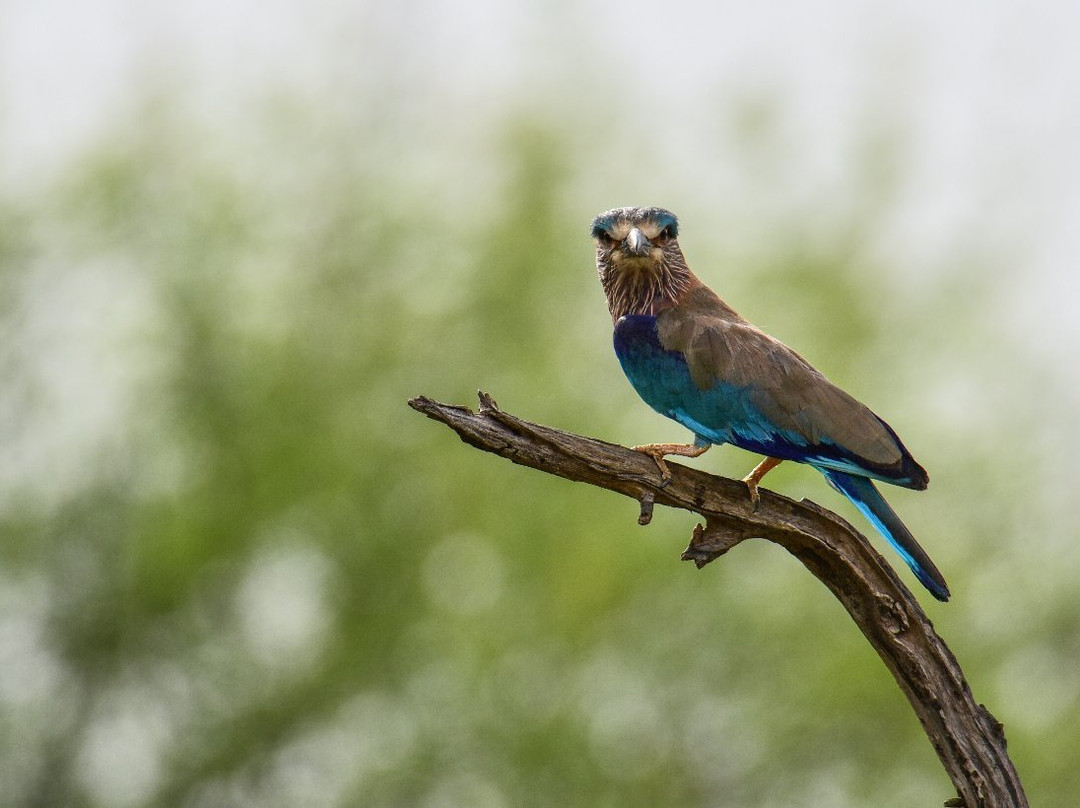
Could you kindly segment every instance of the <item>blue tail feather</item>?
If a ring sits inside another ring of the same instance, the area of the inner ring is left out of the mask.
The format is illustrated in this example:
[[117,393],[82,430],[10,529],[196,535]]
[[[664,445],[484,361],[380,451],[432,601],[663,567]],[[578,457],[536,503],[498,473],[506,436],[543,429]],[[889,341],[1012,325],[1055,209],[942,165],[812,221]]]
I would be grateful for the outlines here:
[[818,468],[835,488],[846,496],[889,542],[901,556],[919,580],[938,600],[947,601],[950,595],[948,587],[942,575],[931,560],[883,497],[870,479],[833,470]]

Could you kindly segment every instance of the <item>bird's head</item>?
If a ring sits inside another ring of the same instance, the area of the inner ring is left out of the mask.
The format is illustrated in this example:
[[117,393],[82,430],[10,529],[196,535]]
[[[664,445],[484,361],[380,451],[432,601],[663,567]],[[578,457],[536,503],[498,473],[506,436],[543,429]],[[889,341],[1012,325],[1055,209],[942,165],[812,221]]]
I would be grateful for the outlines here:
[[678,221],[674,214],[664,209],[655,207],[626,207],[609,210],[600,214],[593,220],[591,233],[597,244],[597,255],[617,268],[633,270],[654,268],[662,259],[664,249],[677,249]]
[[591,233],[596,243],[596,258],[597,268],[614,321],[629,313],[654,313],[674,303],[680,294],[692,285],[693,276],[687,267],[677,240],[678,224],[676,216],[668,210],[656,207],[625,207],[604,211],[593,220]]

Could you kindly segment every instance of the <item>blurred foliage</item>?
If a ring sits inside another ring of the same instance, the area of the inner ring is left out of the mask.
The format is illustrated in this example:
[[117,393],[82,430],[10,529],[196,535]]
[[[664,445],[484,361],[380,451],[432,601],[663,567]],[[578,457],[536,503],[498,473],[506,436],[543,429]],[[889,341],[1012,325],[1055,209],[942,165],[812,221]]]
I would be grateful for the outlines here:
[[[479,385],[521,416],[627,443],[681,436],[637,400],[616,367],[586,228],[592,212],[629,201],[680,206],[666,198],[570,200],[590,158],[557,128],[512,122],[484,146],[495,177],[462,192],[477,204],[448,206],[422,182],[396,180],[376,149],[366,158],[361,125],[330,121],[303,127],[279,109],[248,142],[233,142],[154,102],[39,198],[0,207],[0,267],[5,456],[0,573],[0,773],[4,805],[372,806],[938,805],[952,790],[897,686],[830,596],[776,548],[749,544],[700,574],[677,560],[694,522],[687,514],[661,512],[647,531],[635,527],[635,504],[522,469],[469,449],[404,406],[417,393],[468,403]],[[863,397],[898,427],[936,481],[927,495],[894,497],[958,593],[946,608],[918,593],[970,675],[976,695],[1003,719],[1034,803],[1065,804],[1080,788],[1068,712],[1077,708],[1075,588],[1060,576],[1030,605],[1008,545],[1024,534],[1033,481],[996,474],[997,457],[1033,464],[1018,435],[1037,434],[1041,413],[983,380],[1037,378],[988,321],[977,263],[909,289],[873,243],[896,178],[869,157],[841,211],[758,224],[767,241],[733,231],[714,238],[705,209],[687,211],[684,244],[692,265],[738,307]],[[784,467],[770,485],[842,509],[815,474]],[[49,441],[50,422],[99,406],[90,434]],[[725,448],[697,465],[741,475],[753,459]],[[94,394],[111,386],[127,392],[94,406]],[[754,256],[734,271],[723,250]],[[770,116],[752,119],[758,143]]]

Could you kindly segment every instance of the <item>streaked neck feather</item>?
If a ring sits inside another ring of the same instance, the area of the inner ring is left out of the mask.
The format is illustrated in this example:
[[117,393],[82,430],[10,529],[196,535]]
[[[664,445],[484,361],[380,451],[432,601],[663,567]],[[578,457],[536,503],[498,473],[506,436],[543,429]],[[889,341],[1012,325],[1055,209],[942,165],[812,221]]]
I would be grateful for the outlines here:
[[684,295],[702,284],[686,265],[685,261],[680,254],[672,255],[666,252],[657,266],[617,269],[610,262],[599,265],[599,273],[613,321],[630,314],[645,314],[654,315],[677,304]]

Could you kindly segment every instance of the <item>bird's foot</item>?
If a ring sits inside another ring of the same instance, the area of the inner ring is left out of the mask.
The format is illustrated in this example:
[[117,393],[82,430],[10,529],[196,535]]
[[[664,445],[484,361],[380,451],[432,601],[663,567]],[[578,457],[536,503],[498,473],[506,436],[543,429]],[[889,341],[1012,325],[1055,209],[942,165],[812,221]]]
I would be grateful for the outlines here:
[[757,481],[752,478],[752,475],[748,475],[742,479],[742,482],[746,484],[749,492],[752,508],[755,512],[758,509],[760,498]]
[[741,480],[748,486],[752,507],[755,512],[758,509],[760,498],[758,490],[759,484],[762,478],[771,470],[783,461],[772,457],[767,457],[747,475]]
[[666,485],[670,480],[671,476],[671,472],[664,459],[665,452],[662,450],[666,447],[662,444],[650,444],[630,447],[635,451],[649,455],[655,462],[661,474],[661,484]]
[[664,459],[665,456],[672,455],[691,457],[696,457],[704,453],[709,448],[710,444],[702,446],[695,444],[681,444],[661,443],[641,445],[630,447],[635,451],[646,454],[653,458],[661,472],[661,486],[666,485],[671,480],[671,472]]

